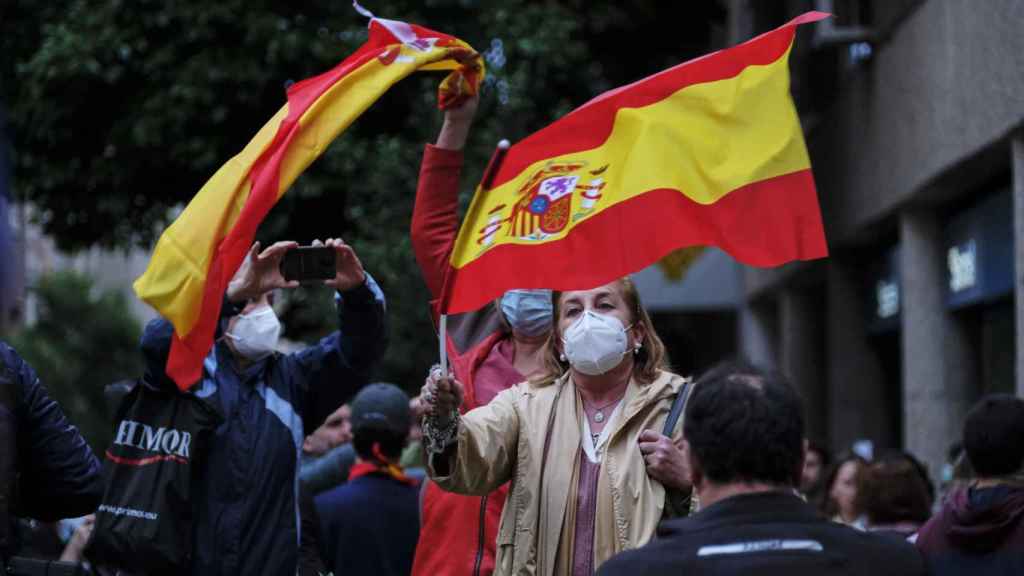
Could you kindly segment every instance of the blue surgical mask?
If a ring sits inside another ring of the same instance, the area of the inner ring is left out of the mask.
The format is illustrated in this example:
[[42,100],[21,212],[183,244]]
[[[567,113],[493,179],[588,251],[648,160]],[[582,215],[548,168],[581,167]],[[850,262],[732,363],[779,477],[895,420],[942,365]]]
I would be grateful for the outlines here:
[[551,299],[552,290],[510,290],[505,293],[501,300],[501,309],[513,330],[525,336],[539,336],[552,329],[553,311]]

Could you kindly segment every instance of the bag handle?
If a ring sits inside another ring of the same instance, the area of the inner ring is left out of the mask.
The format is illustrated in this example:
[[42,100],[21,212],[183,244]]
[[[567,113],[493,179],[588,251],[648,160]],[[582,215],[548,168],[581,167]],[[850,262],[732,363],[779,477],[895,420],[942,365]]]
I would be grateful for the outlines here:
[[674,399],[663,429],[662,435],[671,438],[674,429],[679,419],[683,413],[689,396],[688,392],[691,383],[688,379],[681,386]]

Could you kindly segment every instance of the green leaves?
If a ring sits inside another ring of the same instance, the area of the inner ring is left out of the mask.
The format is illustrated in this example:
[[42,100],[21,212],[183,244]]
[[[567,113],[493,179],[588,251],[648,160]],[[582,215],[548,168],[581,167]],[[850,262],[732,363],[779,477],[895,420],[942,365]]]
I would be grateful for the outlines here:
[[[44,228],[64,250],[103,246],[151,246],[175,206],[186,204],[218,167],[236,154],[285,100],[285,84],[331,69],[365,40],[367,22],[345,2],[318,0],[125,1],[117,0],[10,0],[0,21],[0,102],[8,108],[15,163],[14,192],[35,205]],[[500,39],[502,64],[492,63],[466,156],[462,203],[469,198],[498,139],[519,140],[602,91],[683,60],[695,44],[705,51],[709,26],[705,3],[688,3],[685,18],[665,12],[667,3],[639,0],[625,8],[611,0],[547,2],[517,0],[394,0],[364,4],[379,16],[413,22],[463,38],[479,50],[488,52]],[[259,233],[260,240],[294,239],[305,244],[315,238],[342,236],[357,249],[367,269],[379,279],[389,299],[392,342],[381,376],[415,390],[436,353],[425,291],[409,247],[408,229],[423,145],[435,139],[441,120],[434,97],[442,75],[422,72],[397,85],[358,120],[298,181],[271,213]],[[288,336],[308,339],[330,328],[333,315],[320,312],[320,327],[300,321]]]
[[123,295],[117,291],[100,291],[89,278],[76,272],[66,271],[45,275],[33,289],[37,305],[37,322],[12,336],[10,343],[36,370],[42,382],[97,453],[101,454],[109,442],[112,425],[103,394],[104,387],[119,380],[136,378],[142,375],[142,359],[137,347],[141,331]]

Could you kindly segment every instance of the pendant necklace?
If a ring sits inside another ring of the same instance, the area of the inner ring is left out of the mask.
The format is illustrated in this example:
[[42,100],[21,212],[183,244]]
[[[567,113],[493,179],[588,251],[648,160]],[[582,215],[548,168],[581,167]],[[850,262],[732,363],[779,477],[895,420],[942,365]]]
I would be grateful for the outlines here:
[[620,398],[602,407],[597,408],[593,416],[593,420],[597,423],[601,423],[605,420],[605,416],[603,410],[608,408],[619,403],[622,398]]

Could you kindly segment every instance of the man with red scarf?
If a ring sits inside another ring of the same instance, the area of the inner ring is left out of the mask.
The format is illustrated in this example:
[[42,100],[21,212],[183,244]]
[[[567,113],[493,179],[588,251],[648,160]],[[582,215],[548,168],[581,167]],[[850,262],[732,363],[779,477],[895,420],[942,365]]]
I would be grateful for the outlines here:
[[397,462],[407,441],[412,421],[408,396],[394,384],[377,383],[365,387],[351,403],[353,438],[357,461],[351,470],[348,482],[315,497],[315,504],[321,527],[320,537],[323,561],[329,572],[340,575],[407,576],[410,572],[419,532],[418,505],[419,483],[407,477]]

